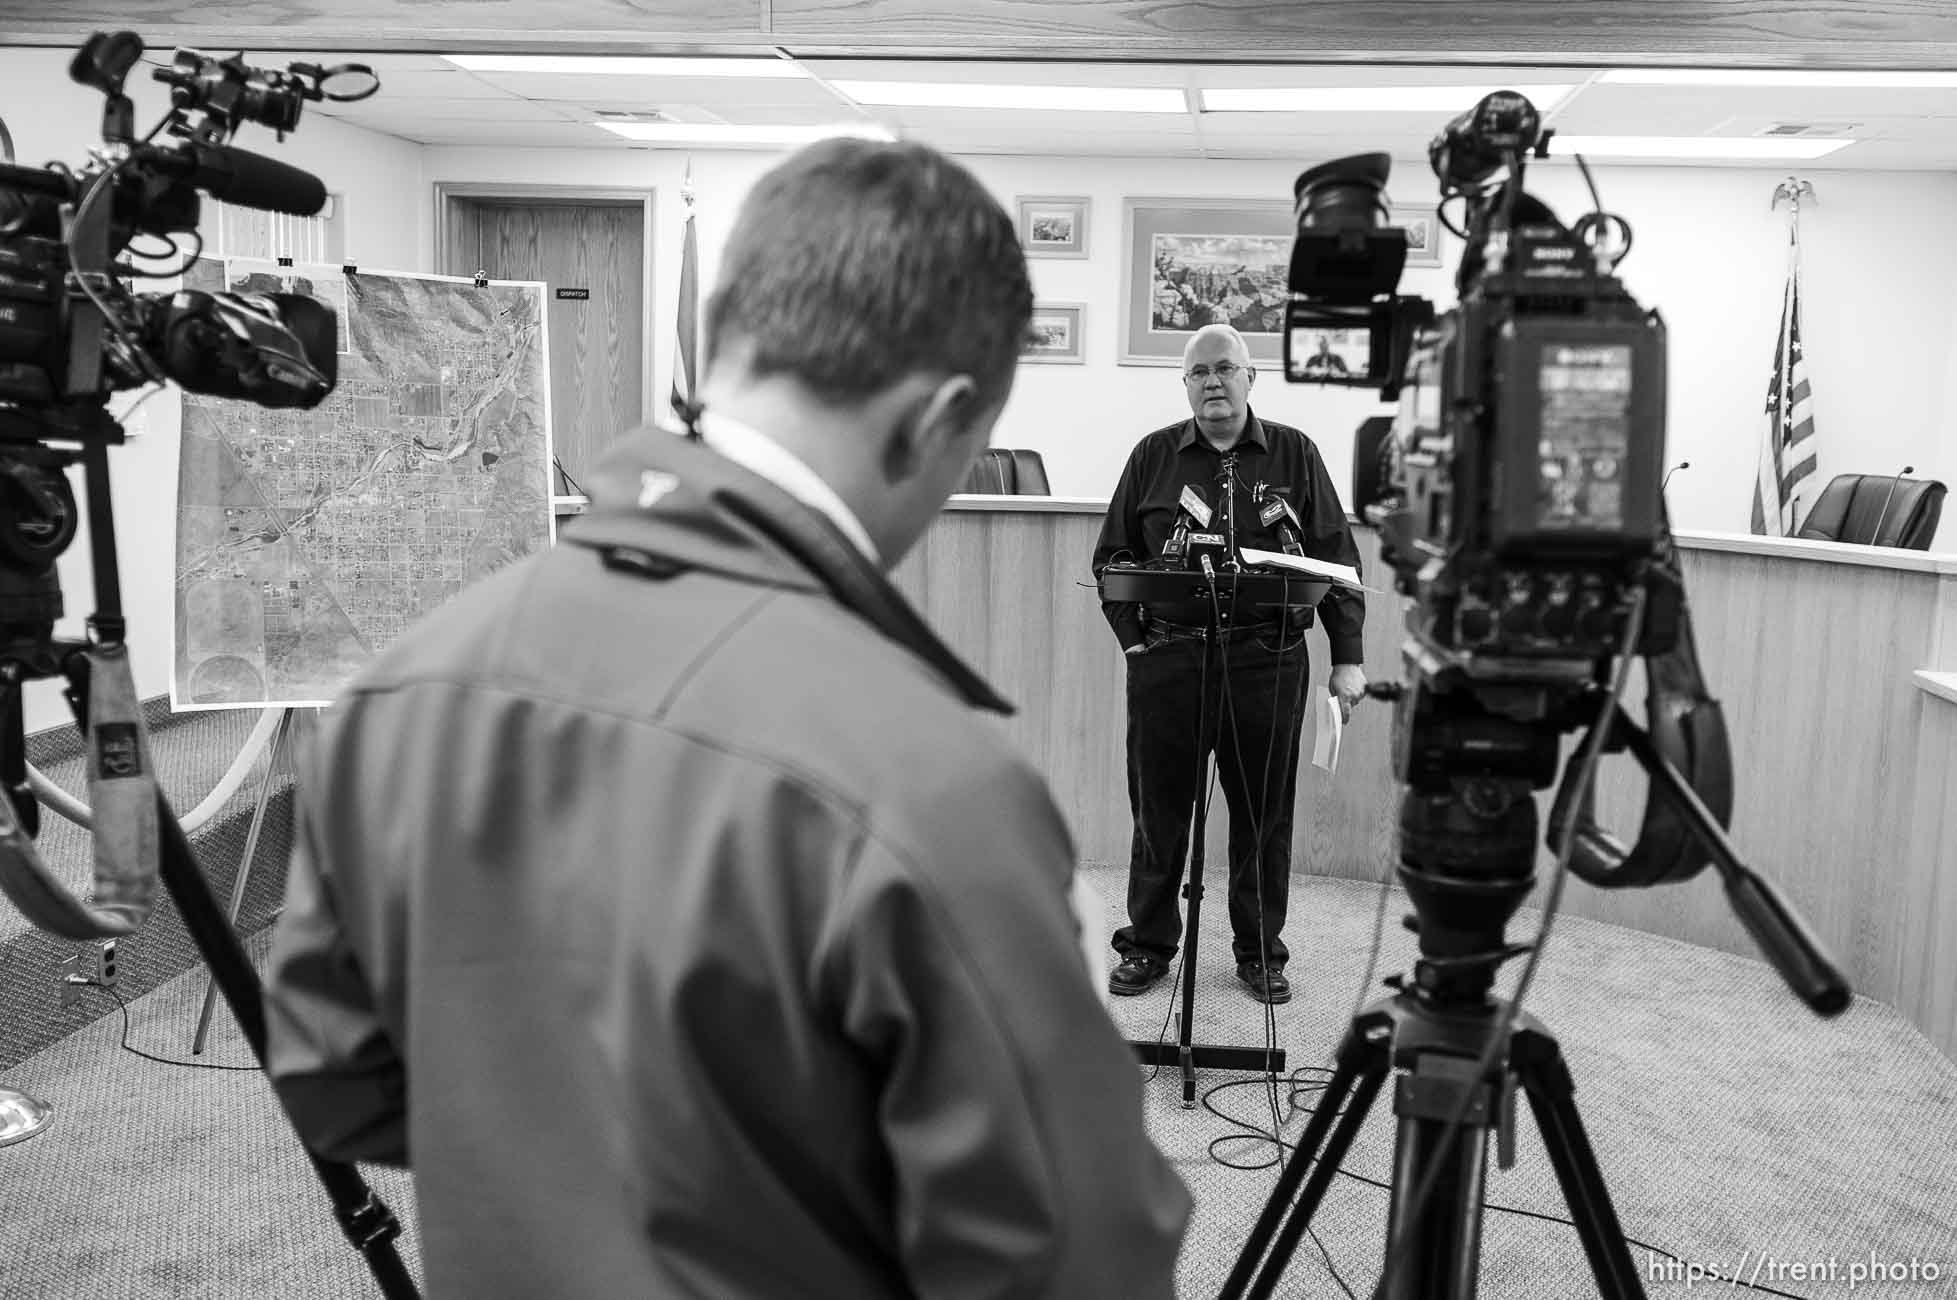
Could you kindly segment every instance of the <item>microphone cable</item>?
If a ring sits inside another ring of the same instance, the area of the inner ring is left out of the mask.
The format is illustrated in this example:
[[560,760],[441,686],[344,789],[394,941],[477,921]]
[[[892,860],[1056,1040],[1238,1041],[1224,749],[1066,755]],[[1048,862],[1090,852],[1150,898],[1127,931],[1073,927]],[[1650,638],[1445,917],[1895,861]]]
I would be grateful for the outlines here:
[[[1225,1112],[1211,1100],[1217,1095],[1231,1089],[1251,1086],[1262,1081],[1240,1080],[1216,1084],[1203,1095],[1204,1108],[1225,1122],[1245,1131],[1215,1141],[1272,1140],[1261,1127]],[[1706,1283],[1723,1283],[1729,1288],[1742,1288],[1786,1300],[1810,1300],[1814,1298],[1786,1292],[1701,1265]],[[1491,1202],[1484,1197],[1481,1206],[1484,1210],[1571,1228],[1577,1227],[1574,1221],[1561,1215]],[[1683,1265],[1688,1262],[1667,1248],[1627,1235],[1626,1244]],[[1368,1187],[1391,1192],[1392,1183],[1355,1172],[1341,1165],[1335,1172],[1340,1176]],[[1247,1166],[1219,1160],[1227,1167],[1249,1172],[1269,1168],[1273,1161]],[[1326,1255],[1334,1279],[1350,1298],[1355,1296]],[[1307,1084],[1293,1092],[1318,1090],[1323,1084]],[[1313,1107],[1296,1107],[1293,1116],[1312,1113]],[[1324,1245],[1313,1230],[1312,1237],[1322,1253],[1326,1253]],[[1286,1150],[1296,1150],[1292,1143],[1279,1142]]]

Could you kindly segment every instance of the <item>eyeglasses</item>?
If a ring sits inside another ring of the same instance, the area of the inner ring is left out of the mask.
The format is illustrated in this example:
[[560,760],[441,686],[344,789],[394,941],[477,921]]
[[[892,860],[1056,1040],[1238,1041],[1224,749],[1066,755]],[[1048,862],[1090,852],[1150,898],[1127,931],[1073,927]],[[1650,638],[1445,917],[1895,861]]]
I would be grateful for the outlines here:
[[1187,381],[1200,383],[1205,382],[1213,375],[1226,383],[1240,374],[1246,373],[1249,368],[1227,361],[1217,363],[1214,367],[1202,365],[1195,366],[1186,372],[1185,377]]

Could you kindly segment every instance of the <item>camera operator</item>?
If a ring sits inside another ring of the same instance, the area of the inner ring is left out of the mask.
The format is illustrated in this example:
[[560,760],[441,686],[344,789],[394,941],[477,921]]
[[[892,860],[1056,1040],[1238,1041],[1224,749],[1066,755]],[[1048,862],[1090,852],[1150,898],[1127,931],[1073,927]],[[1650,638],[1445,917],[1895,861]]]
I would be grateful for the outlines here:
[[1168,1297],[1190,1198],[1143,1130],[1138,1072],[1083,970],[1069,894],[1075,852],[1043,781],[976,709],[1010,710],[920,622],[887,579],[980,452],[1007,397],[1031,310],[1031,289],[1012,220],[966,171],[925,147],[833,140],[801,151],[760,180],[738,213],[707,315],[708,368],[687,436],[641,431],[610,457],[593,482],[593,507],[553,548],[470,588],[410,631],[335,707],[301,789],[301,837],[268,977],[272,1074],[296,1126],[323,1155],[413,1165],[430,1293],[471,1297]]
[[[1109,978],[1111,993],[1139,995],[1166,974],[1180,941],[1181,925],[1175,895],[1184,870],[1198,770],[1199,685],[1206,685],[1220,780],[1230,812],[1229,910],[1237,975],[1256,999],[1277,1004],[1289,1000],[1288,951],[1280,936],[1288,897],[1291,831],[1308,663],[1302,631],[1281,621],[1234,620],[1225,612],[1227,681],[1200,682],[1209,608],[1159,608],[1104,601],[1104,610],[1127,657],[1128,783],[1134,830],[1127,902],[1130,923],[1112,936],[1121,960]],[[1252,484],[1263,483],[1297,513],[1303,553],[1357,568],[1359,556],[1334,485],[1313,442],[1297,429],[1258,419],[1247,402],[1256,375],[1243,337],[1229,325],[1211,324],[1195,332],[1184,351],[1183,378],[1192,418],[1153,432],[1136,444],[1115,489],[1092,561],[1095,574],[1119,558],[1141,563],[1158,558],[1179,519],[1179,502],[1192,490],[1217,512],[1208,529],[1220,529],[1224,506],[1219,480],[1226,455],[1236,457],[1231,485],[1238,545],[1277,551],[1282,545],[1252,498]],[[1345,717],[1364,693],[1362,596],[1336,587],[1319,607],[1333,662],[1329,685]]]

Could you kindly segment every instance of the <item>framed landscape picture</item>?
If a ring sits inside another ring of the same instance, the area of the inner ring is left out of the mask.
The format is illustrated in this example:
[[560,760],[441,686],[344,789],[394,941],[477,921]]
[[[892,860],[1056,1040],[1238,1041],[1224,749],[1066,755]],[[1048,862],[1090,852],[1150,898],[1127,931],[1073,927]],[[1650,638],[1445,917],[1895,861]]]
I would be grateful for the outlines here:
[[1440,243],[1441,229],[1433,208],[1397,206],[1392,208],[1386,224],[1404,227],[1408,233],[1408,252],[1406,267],[1436,267],[1441,265]]
[[1124,243],[1120,364],[1179,366],[1187,339],[1206,323],[1231,324],[1245,336],[1254,363],[1272,366],[1280,361],[1290,254],[1295,229],[1291,205],[1281,200],[1178,198],[1133,198],[1124,201]]
[[1021,359],[1026,362],[1050,364],[1084,364],[1082,325],[1084,304],[1037,302],[1034,307],[1030,328],[1032,338],[1022,353]]
[[1088,228],[1089,200],[1084,197],[1022,197],[1017,200],[1017,223],[1022,248],[1028,257],[1084,258],[1088,256]]

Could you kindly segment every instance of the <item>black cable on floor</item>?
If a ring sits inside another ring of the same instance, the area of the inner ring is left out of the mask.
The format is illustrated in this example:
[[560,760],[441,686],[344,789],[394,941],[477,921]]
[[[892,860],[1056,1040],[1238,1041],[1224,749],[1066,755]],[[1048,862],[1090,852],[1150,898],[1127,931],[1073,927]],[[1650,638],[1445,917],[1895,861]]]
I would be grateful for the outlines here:
[[115,988],[96,981],[75,981],[76,986],[99,989],[108,993],[115,1000],[121,1011],[123,1024],[120,1046],[124,1050],[149,1061],[183,1068],[222,1071],[260,1073],[257,1065],[248,1066],[229,1065],[183,1060],[158,1056],[135,1047],[129,1041],[131,1026],[128,1003]]
[[[1278,1156],[1259,1164],[1240,1164],[1217,1156],[1216,1148],[1219,1143],[1237,1141],[1274,1142],[1288,1152],[1296,1153],[1296,1144],[1276,1139],[1262,1128],[1224,1112],[1212,1103],[1212,1096],[1232,1088],[1264,1085],[1262,1078],[1221,1083],[1207,1090],[1201,1099],[1206,1110],[1245,1132],[1214,1139],[1210,1145],[1211,1158],[1226,1167],[1247,1172],[1267,1169],[1279,1163]],[[1813,1298],[1746,1281],[1703,1265],[1692,1265],[1708,1284],[1722,1283],[1731,1288],[1737,1287],[1786,1300],[1813,1300]],[[1558,1215],[1482,1200],[1483,1210],[1575,1228],[1574,1221]],[[1311,1113],[1312,1108],[1295,1106],[1298,1093],[1324,1088],[1321,1082],[1300,1080],[1297,1076],[1308,1071],[1331,1074],[1315,1066],[1292,1071],[1292,1116]],[[1625,1235],[1626,1244],[1682,1265],[1688,1262],[1663,1247]],[[1391,1192],[1392,1185],[1340,1167],[1337,1174],[1371,1187]],[[1307,1229],[1330,1266],[1330,1257],[1314,1229]],[[1349,1297],[1354,1294],[1334,1269],[1333,1277]]]

